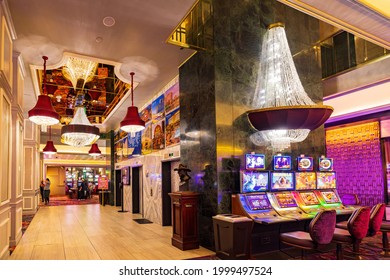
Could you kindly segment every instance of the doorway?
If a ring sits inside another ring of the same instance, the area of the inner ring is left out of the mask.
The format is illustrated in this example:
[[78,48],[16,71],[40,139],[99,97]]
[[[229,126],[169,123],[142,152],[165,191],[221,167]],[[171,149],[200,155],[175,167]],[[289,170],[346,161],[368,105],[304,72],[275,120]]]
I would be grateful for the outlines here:
[[131,182],[132,188],[132,212],[133,214],[140,213],[140,167],[132,167],[132,177],[131,175],[132,184]]
[[162,162],[162,225],[164,226],[168,226],[172,225],[171,201],[171,199],[169,195],[172,191],[172,167],[177,161],[164,161],[166,162]]
[[116,170],[115,171],[115,205],[118,206],[122,206],[121,203],[122,186],[121,177],[122,179],[121,171],[122,170],[118,169]]

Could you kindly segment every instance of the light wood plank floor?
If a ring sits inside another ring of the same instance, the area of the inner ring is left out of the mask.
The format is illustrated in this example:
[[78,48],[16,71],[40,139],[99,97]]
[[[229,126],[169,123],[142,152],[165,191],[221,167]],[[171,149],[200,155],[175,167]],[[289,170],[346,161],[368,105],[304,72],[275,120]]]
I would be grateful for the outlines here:
[[163,227],[156,224],[139,224],[133,221],[134,218],[142,218],[139,214],[123,213],[118,212],[119,208],[106,205],[92,204],[94,205],[77,205],[41,207],[36,214],[16,248],[10,257],[11,260],[173,260],[186,259],[214,254],[214,252],[202,247],[198,249],[183,251],[171,245],[172,227],[168,226]]

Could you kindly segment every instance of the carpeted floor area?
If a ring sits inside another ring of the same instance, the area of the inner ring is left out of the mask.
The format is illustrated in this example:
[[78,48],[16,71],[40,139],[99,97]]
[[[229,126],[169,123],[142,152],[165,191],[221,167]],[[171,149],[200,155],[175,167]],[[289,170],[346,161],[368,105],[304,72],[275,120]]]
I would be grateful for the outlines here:
[[[344,250],[344,259],[349,260],[355,259],[368,260],[390,260],[390,258],[382,256],[382,235],[383,234],[379,233],[373,237],[368,237],[364,239],[361,245],[360,252],[361,252],[360,256],[354,256],[352,253],[352,246],[343,246]],[[301,251],[297,249],[293,248],[288,248],[279,251],[275,251],[267,253],[256,255],[251,256],[251,259],[256,260],[301,260]],[[306,252],[304,256],[304,260],[336,260],[336,248],[332,244],[326,251],[320,252],[310,251],[312,252]],[[191,259],[192,260],[221,260],[214,254],[207,256]]]
[[48,205],[43,204],[45,203],[40,203],[40,207],[54,206],[71,205],[78,205],[95,204],[99,204],[99,197],[98,195],[94,195],[93,194],[91,198],[83,199],[72,199],[65,195],[61,196],[52,196],[50,197],[50,201]]

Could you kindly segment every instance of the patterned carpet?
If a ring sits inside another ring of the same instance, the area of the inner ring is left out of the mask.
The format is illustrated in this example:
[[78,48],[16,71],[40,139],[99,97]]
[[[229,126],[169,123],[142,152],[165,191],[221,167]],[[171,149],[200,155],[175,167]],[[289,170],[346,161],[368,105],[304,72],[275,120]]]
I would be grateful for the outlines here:
[[[360,256],[354,256],[352,253],[352,246],[343,246],[344,250],[344,259],[349,260],[355,259],[368,260],[390,260],[390,258],[382,256],[382,234],[378,232],[377,236],[364,238],[360,249]],[[301,260],[301,251],[297,249],[293,248],[289,248],[281,251],[277,251],[256,255],[251,257],[251,259],[258,260]],[[305,253],[304,258],[306,260],[336,260],[336,247],[332,244],[326,251],[320,252],[311,251]],[[206,256],[190,259],[193,260],[220,260],[214,253],[213,255]]]
[[78,205],[95,204],[99,204],[99,196],[97,195],[92,195],[92,197],[87,199],[80,199],[82,200],[76,199],[72,199],[65,195],[63,196],[52,196],[50,197],[50,201],[48,205],[43,204],[45,203],[40,203],[40,207],[54,206],[71,205]]

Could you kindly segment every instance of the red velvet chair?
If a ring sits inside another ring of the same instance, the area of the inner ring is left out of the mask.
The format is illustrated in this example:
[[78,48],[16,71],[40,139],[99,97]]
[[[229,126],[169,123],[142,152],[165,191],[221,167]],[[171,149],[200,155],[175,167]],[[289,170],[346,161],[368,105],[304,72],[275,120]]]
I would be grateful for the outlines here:
[[282,233],[280,236],[280,241],[285,244],[302,249],[301,250],[301,256],[303,260],[305,250],[319,250],[326,245],[330,244],[334,233],[336,222],[336,210],[324,210],[317,213],[316,215],[310,223],[309,228],[309,232],[299,231],[290,232]]
[[336,228],[333,237],[332,242],[337,244],[337,249],[336,253],[337,255],[337,259],[344,259],[342,244],[352,244],[353,248],[353,252],[355,256],[359,256],[360,248],[360,244],[363,238],[366,237],[369,229],[370,219],[370,207],[362,207],[355,210],[350,217],[347,222],[347,229]]
[[[369,230],[368,228],[367,236],[373,236],[380,231],[381,226],[384,215],[385,214],[386,206],[384,203],[380,203],[375,205],[371,208],[370,215]],[[347,223],[348,225],[348,221],[344,221],[336,224],[336,228],[339,228],[347,230],[348,228]]]

